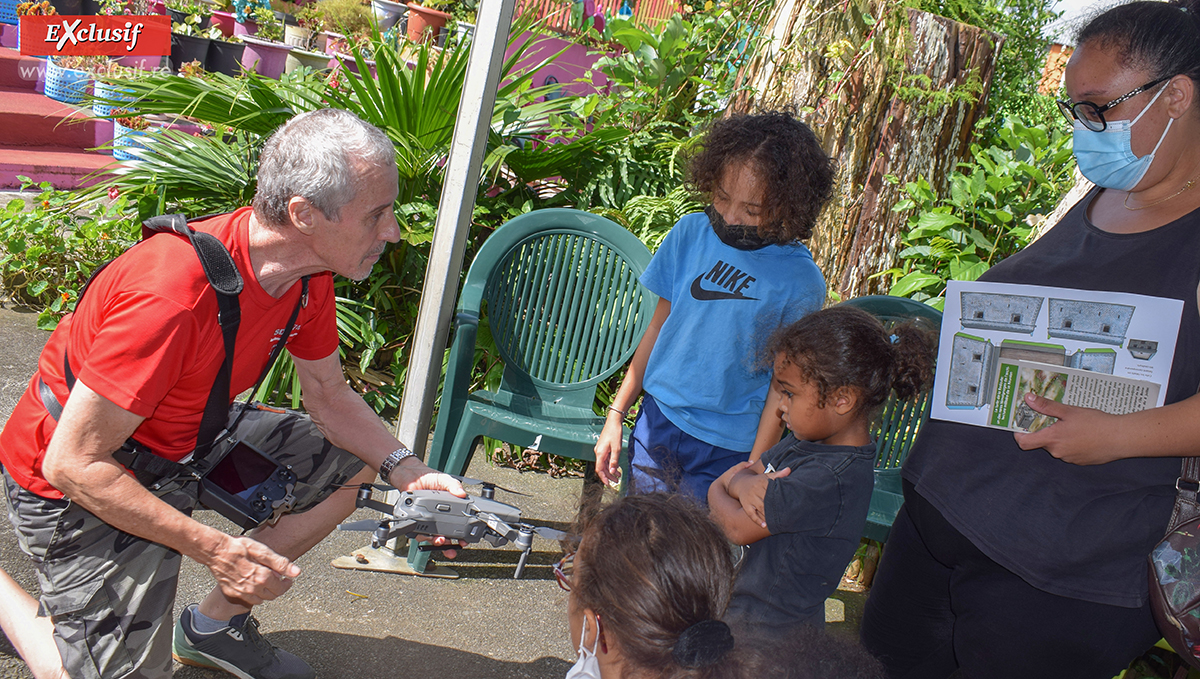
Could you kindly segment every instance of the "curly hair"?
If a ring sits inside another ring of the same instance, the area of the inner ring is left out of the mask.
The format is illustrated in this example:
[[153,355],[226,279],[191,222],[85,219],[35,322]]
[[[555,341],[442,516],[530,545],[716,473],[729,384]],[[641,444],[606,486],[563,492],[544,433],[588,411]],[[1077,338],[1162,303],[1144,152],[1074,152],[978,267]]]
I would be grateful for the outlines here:
[[710,202],[722,179],[725,169],[734,163],[751,162],[764,186],[764,218],[758,227],[758,235],[769,242],[784,243],[808,239],[823,207],[832,194],[834,167],[811,128],[787,113],[769,112],[753,115],[742,115],[715,122],[707,132],[698,152],[691,159],[688,175],[688,185],[702,199]]
[[817,387],[819,405],[823,406],[828,396],[841,387],[847,386],[860,390],[860,408],[872,416],[894,390],[899,399],[908,399],[919,393],[932,376],[937,339],[935,333],[916,322],[899,325],[887,331],[878,319],[865,311],[851,306],[842,305],[815,312],[775,332],[766,345],[764,360],[773,360],[777,355],[798,369],[803,379]]

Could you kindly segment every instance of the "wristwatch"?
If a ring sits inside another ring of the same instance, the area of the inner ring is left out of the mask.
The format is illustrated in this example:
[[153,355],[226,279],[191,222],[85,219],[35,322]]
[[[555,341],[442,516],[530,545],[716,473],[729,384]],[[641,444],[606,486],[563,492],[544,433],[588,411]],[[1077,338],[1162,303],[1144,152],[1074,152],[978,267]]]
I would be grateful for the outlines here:
[[414,452],[401,444],[401,447],[391,453],[382,463],[379,469],[380,476],[385,484],[390,483],[389,478],[391,473],[400,462],[407,458],[415,456]]

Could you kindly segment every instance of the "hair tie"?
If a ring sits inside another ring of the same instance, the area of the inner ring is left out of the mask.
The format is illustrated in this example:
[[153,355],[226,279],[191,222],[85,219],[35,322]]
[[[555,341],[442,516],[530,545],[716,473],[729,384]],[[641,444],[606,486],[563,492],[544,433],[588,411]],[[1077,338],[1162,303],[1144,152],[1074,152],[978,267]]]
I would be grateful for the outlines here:
[[889,338],[890,343],[894,345],[899,343],[900,339],[899,335],[892,333]]
[[709,619],[693,624],[682,632],[672,650],[672,656],[678,665],[685,668],[699,668],[713,665],[726,655],[734,647],[734,638],[728,625],[722,621]]

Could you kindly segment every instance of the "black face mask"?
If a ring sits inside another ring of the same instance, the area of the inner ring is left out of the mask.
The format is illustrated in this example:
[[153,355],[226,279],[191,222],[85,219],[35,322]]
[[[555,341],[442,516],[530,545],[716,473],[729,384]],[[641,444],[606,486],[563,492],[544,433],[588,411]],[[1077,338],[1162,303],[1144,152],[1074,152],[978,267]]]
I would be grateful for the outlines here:
[[741,225],[728,225],[714,206],[710,205],[705,208],[705,214],[709,217],[711,225],[715,233],[723,243],[737,249],[749,251],[760,249],[773,243],[759,236],[756,227]]

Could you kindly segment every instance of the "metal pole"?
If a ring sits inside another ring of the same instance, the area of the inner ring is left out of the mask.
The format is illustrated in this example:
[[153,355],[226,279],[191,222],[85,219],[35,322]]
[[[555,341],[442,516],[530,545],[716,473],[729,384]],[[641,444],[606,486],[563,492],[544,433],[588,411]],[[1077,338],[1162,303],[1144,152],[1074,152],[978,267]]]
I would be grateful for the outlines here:
[[397,436],[423,458],[426,452],[432,413],[459,282],[464,252],[477,192],[504,54],[515,7],[515,0],[482,0],[478,5],[477,21],[445,175],[405,383],[401,408],[397,424]]
[[[431,416],[457,293],[466,241],[474,208],[499,79],[516,0],[482,0],[478,5],[477,19],[450,149],[410,357],[397,429],[397,437],[424,459],[427,447]],[[366,547],[333,561],[337,568],[418,574],[435,577],[458,577],[454,571],[445,568],[429,569],[425,563],[429,553],[423,554],[416,569],[405,559],[407,540],[393,540],[379,548]],[[389,493],[389,502],[396,502],[396,493]]]

